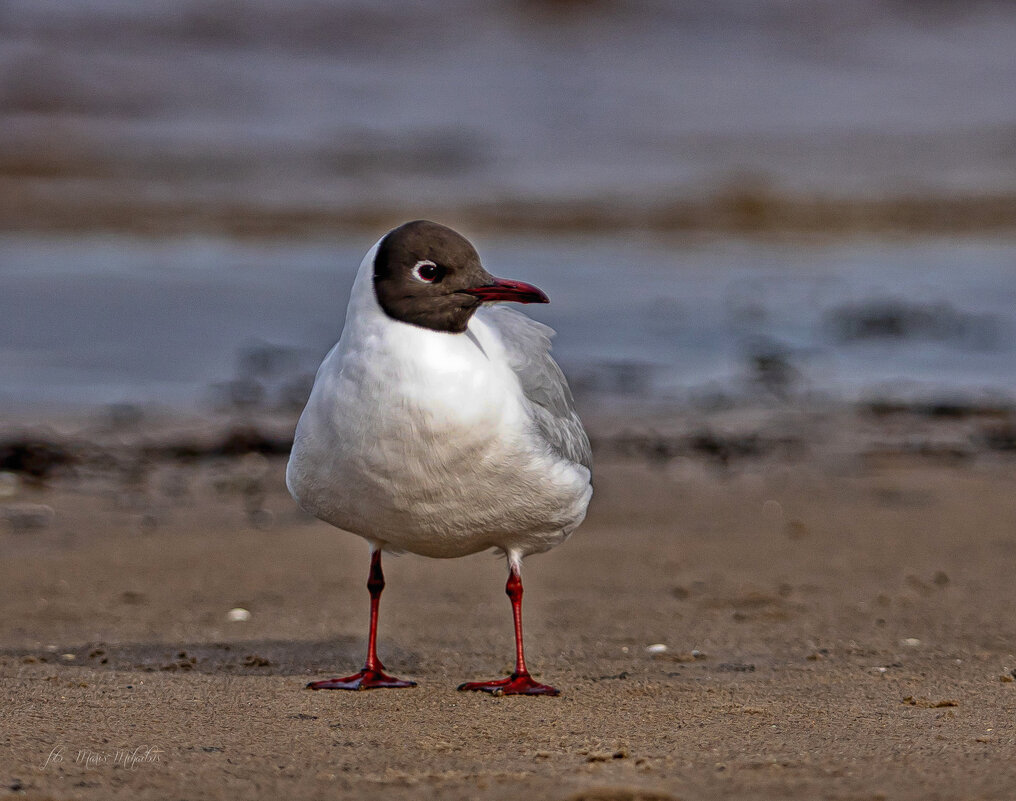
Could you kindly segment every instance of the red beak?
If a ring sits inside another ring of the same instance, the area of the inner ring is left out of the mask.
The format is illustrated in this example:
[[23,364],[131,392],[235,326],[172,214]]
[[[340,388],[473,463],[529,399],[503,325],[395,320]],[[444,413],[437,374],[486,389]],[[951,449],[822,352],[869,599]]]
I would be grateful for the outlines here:
[[543,291],[530,284],[519,281],[495,278],[491,284],[462,290],[461,291],[479,298],[482,302],[495,301],[512,301],[520,303],[549,303],[549,299]]

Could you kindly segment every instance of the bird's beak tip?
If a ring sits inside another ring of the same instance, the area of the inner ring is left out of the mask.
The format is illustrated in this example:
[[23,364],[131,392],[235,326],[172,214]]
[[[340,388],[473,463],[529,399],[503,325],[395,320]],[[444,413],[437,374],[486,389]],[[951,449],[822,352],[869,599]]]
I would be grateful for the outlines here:
[[495,278],[492,283],[482,286],[470,288],[461,291],[479,298],[481,302],[508,301],[523,303],[549,303],[549,297],[541,290],[533,285],[524,282],[505,279]]

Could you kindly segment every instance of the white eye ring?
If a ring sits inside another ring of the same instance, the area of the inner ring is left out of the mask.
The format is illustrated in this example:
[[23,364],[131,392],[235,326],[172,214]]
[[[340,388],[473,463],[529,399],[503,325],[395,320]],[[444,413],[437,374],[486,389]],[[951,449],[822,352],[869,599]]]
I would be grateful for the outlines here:
[[[423,283],[434,283],[440,275],[440,270],[434,262],[429,260],[420,260],[414,266],[411,271],[414,278]],[[424,268],[434,268],[432,273]],[[428,272],[431,277],[424,277]]]

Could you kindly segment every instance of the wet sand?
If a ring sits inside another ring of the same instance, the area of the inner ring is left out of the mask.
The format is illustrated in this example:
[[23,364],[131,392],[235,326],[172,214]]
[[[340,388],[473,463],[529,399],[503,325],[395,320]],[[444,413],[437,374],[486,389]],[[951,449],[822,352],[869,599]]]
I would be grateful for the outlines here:
[[[494,677],[511,669],[511,630],[503,561],[486,554],[451,561],[386,556],[380,654],[391,672],[419,681],[416,689],[352,693],[307,691],[307,680],[353,672],[362,663],[367,611],[365,543],[300,515],[283,489],[284,457],[161,448],[150,434],[143,468],[105,440],[109,462],[94,459],[36,485],[22,476],[5,484],[0,638],[1,786],[29,798],[719,799],[1010,799],[1016,795],[1016,594],[1012,579],[1016,565],[1016,462],[1007,451],[970,447],[964,421],[840,413],[783,419],[740,417],[742,429],[756,432],[754,450],[713,421],[712,443],[679,419],[640,429],[631,420],[596,423],[596,495],[587,521],[563,547],[525,562],[527,654],[538,678],[562,689],[560,698],[499,698],[455,692],[460,681]],[[235,606],[251,611],[246,623],[226,620]]]

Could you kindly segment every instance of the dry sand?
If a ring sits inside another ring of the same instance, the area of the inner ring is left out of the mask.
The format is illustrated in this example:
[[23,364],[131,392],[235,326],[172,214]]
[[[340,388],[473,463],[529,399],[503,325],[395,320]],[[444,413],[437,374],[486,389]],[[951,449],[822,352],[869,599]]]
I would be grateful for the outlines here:
[[[587,521],[563,547],[525,563],[525,616],[531,667],[564,692],[560,698],[497,698],[454,691],[462,680],[493,677],[510,669],[511,631],[503,561],[486,554],[452,561],[386,557],[380,653],[392,672],[418,680],[416,689],[354,693],[305,691],[307,680],[352,672],[362,663],[367,611],[365,543],[300,515],[284,492],[284,458],[159,458],[141,470],[92,468],[18,489],[4,501],[0,673],[4,702],[0,723],[0,792],[28,798],[137,799],[263,798],[508,799],[1011,799],[1016,797],[1016,589],[1016,461],[1003,453],[949,453],[957,429],[908,422],[909,447],[887,447],[901,426],[843,415],[787,429],[805,435],[806,447],[743,450],[726,464],[705,446],[688,453],[599,429],[596,495]],[[246,623],[226,620],[233,606],[252,612]]]

